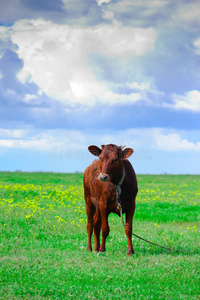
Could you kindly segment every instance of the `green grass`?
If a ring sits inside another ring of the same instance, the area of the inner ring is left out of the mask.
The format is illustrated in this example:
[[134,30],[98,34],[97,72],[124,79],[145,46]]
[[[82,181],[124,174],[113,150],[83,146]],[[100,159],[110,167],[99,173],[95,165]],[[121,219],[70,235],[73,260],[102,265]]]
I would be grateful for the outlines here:
[[184,250],[188,252],[171,252],[146,243],[133,237],[133,245],[136,254],[130,258],[126,255],[126,237],[119,217],[113,214],[108,217],[111,229],[107,242],[107,250],[105,254],[90,253],[86,251],[87,236],[86,229],[86,216],[84,202],[82,182],[83,174],[26,173],[19,173],[0,172],[0,276],[0,299],[18,300],[23,299],[136,299],[200,299],[199,247],[199,232],[200,176],[186,175],[173,176],[169,175],[138,175],[139,190],[136,211],[133,223],[134,233],[164,246]]

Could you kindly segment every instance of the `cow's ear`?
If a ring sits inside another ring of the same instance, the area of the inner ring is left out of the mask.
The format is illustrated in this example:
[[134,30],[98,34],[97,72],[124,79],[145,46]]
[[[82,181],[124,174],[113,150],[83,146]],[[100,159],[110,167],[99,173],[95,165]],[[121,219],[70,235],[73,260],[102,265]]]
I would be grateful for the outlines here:
[[131,148],[125,148],[122,152],[122,158],[125,159],[132,155],[132,153],[135,151]]
[[96,146],[94,145],[92,145],[88,147],[88,149],[93,155],[98,156],[100,155],[102,150]]

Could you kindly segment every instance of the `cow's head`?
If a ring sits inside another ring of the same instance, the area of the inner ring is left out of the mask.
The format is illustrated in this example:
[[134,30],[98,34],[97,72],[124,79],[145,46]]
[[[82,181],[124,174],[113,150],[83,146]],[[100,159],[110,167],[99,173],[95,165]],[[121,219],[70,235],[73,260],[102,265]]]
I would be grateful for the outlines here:
[[94,155],[99,157],[100,161],[100,169],[99,180],[103,182],[110,181],[114,183],[115,183],[120,180],[123,168],[123,163],[122,161],[127,158],[133,153],[133,149],[129,148],[125,148],[123,151],[124,146],[118,146],[111,144],[107,144],[109,145],[101,145],[101,149],[98,147],[93,145],[88,147],[88,150]]

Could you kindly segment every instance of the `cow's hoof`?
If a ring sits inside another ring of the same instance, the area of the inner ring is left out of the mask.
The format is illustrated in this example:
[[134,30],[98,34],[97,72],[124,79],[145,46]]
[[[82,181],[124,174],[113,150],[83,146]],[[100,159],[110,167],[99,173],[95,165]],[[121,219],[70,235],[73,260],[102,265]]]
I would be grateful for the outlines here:
[[127,255],[130,257],[134,254],[134,250],[132,249],[127,251]]
[[100,247],[99,252],[105,252],[106,251],[104,247]]

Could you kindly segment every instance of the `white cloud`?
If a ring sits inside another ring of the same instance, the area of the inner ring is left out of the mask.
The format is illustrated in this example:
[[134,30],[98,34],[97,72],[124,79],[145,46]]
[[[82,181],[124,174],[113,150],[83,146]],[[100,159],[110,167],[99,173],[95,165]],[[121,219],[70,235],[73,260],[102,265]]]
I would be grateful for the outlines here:
[[125,144],[130,147],[145,147],[144,141],[150,143],[153,130],[145,129],[114,130],[107,133],[97,133],[99,132],[85,134],[78,130],[64,130],[60,129],[40,131],[39,133],[35,130],[28,129],[26,130],[20,130],[0,129],[0,147],[4,148],[15,149],[29,149],[35,151],[49,152],[51,153],[56,152],[57,154],[62,153],[69,151],[75,151],[82,150],[87,152],[87,147],[91,144],[95,144],[99,146],[102,144],[111,143],[120,145]]
[[113,93],[106,82],[98,80],[93,72],[92,68],[88,65],[88,55],[92,53],[100,53],[105,56],[119,58],[126,58],[143,55],[149,50],[153,49],[156,38],[156,33],[154,29],[150,28],[145,29],[141,28],[125,27],[118,23],[107,25],[105,24],[94,27],[81,27],[55,24],[49,21],[45,21],[41,19],[35,20],[22,20],[18,22],[13,26],[11,38],[13,42],[18,46],[17,53],[24,63],[23,68],[17,76],[22,82],[31,81],[35,82],[44,93],[60,101],[73,105],[78,104],[90,105],[99,102],[114,104],[120,102],[127,103],[134,102],[139,99],[138,95],[133,94],[132,96],[120,95]]
[[10,40],[10,35],[12,31],[9,27],[0,26],[0,58],[1,60],[4,54],[6,49],[8,49],[15,50],[12,48],[14,48]]
[[105,11],[103,14],[103,18],[106,19],[112,19],[110,20],[114,19],[114,13],[111,11]]
[[199,23],[200,15],[200,4],[198,3],[187,3],[189,4],[180,5],[180,7],[176,14],[176,17],[180,18],[185,21],[198,21]]
[[4,41],[5,42],[9,41],[8,40],[9,34],[9,29],[8,31],[7,27],[0,26],[0,39]]
[[38,135],[33,133],[31,129],[7,129],[1,128],[0,131],[0,147],[4,148],[23,149],[28,149],[44,151],[51,147],[52,139],[52,137],[48,137],[44,134],[40,134]]
[[25,94],[24,98],[24,102],[28,102],[27,103],[38,98],[38,96],[34,94]]
[[[87,149],[89,145],[95,144],[98,146],[111,143],[133,148],[134,152],[130,159],[137,173],[159,173],[163,172],[178,173],[195,173],[199,174],[199,165],[200,141],[197,140],[198,132],[194,132],[188,131],[184,132],[161,128],[131,128],[124,130],[107,130],[103,132],[100,130],[82,132],[78,130],[67,130],[63,129],[49,130],[44,130],[28,129],[23,133],[5,129],[0,129],[0,156],[5,157],[5,161],[1,158],[1,168],[8,170],[22,169],[31,171],[36,170],[64,172],[73,172],[77,170],[82,171],[92,162],[94,158]],[[2,135],[8,132],[7,137]]]
[[59,151],[63,151],[67,149],[71,150],[74,149],[76,150],[81,149],[84,147],[85,138],[83,134],[79,131],[73,130],[49,130],[37,132],[38,131],[29,129],[25,130],[21,129],[14,130],[10,129],[5,129],[1,128],[0,131],[0,147],[4,148],[15,149],[29,149],[34,151],[47,152],[51,151],[54,149],[59,149]]
[[0,147],[10,148],[19,149],[26,149],[39,150],[41,151],[49,149],[51,145],[44,139],[38,140],[23,140],[17,139],[19,140],[4,139],[0,139]]
[[167,1],[157,0],[142,0],[144,1],[138,0],[133,0],[135,1],[129,0],[124,0],[117,2],[113,5],[120,10],[127,8],[129,7],[127,6],[143,7],[150,8],[150,6],[153,7],[161,7],[166,6],[168,2]]
[[[168,3],[167,1],[157,0],[142,0],[144,1],[138,0],[131,1],[129,0],[120,0],[122,1],[115,2],[111,2],[108,8],[110,10],[105,10],[107,9],[106,5],[103,9],[103,18],[113,20],[115,15],[123,13],[128,14],[132,11],[134,13],[135,10],[141,9],[141,13],[138,14],[140,19],[141,24],[143,24],[142,20],[141,15],[145,17],[145,18],[156,13],[159,13]],[[133,19],[135,18],[134,16]],[[138,20],[137,23],[138,25]]]
[[195,90],[187,92],[185,95],[183,95],[173,94],[172,97],[174,103],[172,104],[166,104],[165,102],[164,106],[166,106],[177,109],[184,110],[189,110],[195,112],[199,112],[200,110],[200,92],[196,90]]
[[159,12],[164,9],[164,7],[168,5],[168,1],[156,0],[142,0],[144,1],[138,0],[133,0],[135,1],[127,0],[124,0],[116,2],[112,4],[111,4],[109,8],[111,8],[113,12],[123,13],[126,12],[130,12],[130,10],[134,11],[134,9],[142,9],[142,15],[148,16]]
[[21,138],[25,136],[27,136],[25,135],[29,132],[27,130],[21,129],[8,129],[0,128],[0,138],[4,137],[9,138],[7,137],[17,138]]
[[127,84],[129,88],[133,89],[142,90],[148,90],[150,88],[150,84],[147,82],[142,82],[140,83],[136,82],[132,82]]
[[155,148],[167,151],[200,151],[200,141],[196,143],[190,142],[186,139],[182,139],[179,133],[171,133],[166,135],[161,133],[159,133],[155,135]]
[[200,38],[198,39],[194,42],[195,50],[196,54],[200,55]]
[[97,3],[100,7],[101,5],[101,4],[105,3],[106,4],[110,2],[112,0],[96,0]]
[[99,51],[103,54],[111,57],[116,56],[140,56],[145,54],[148,50],[153,49],[156,37],[156,31],[152,28],[143,29],[143,28],[126,27],[116,23],[111,25],[104,25],[97,29],[97,33],[101,43],[98,51]]
[[[94,144],[98,145],[112,143],[119,145],[126,145],[127,147],[131,147],[137,151],[145,148],[147,151],[151,151],[152,149],[170,151],[200,151],[200,141],[193,142],[196,138],[198,133],[182,132],[158,128],[132,128],[124,130],[111,130],[107,132],[84,133],[78,130],[66,130],[62,129],[38,131],[33,129],[18,129],[14,130],[1,128],[0,131],[0,146],[4,148],[23,149],[30,149],[34,151],[51,152],[55,150],[59,153],[69,150],[70,151],[87,150],[87,148],[90,144]],[[186,136],[187,138],[183,137],[181,136]]]

